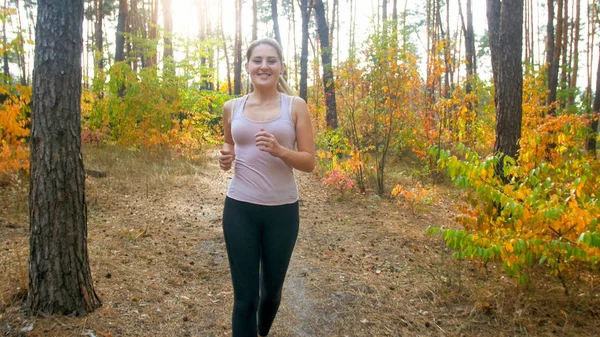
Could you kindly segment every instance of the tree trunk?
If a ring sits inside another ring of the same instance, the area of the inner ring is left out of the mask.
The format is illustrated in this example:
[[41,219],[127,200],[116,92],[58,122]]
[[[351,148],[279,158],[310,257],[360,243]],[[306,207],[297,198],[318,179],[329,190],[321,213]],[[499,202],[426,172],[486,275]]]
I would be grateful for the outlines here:
[[[562,62],[560,64],[561,75],[560,78],[559,88],[563,89],[567,89],[568,85],[568,74],[571,70],[567,68],[570,61],[569,52],[569,42],[568,38],[569,34],[569,23],[568,4],[568,0],[563,0],[562,30],[562,35],[561,58]],[[562,99],[561,106],[564,106],[566,100]]]
[[600,58],[597,65],[596,82],[596,90],[592,107],[593,115],[592,113],[590,126],[591,128],[591,134],[588,138],[586,144],[586,149],[591,156],[596,157],[596,146],[597,148],[596,139],[599,131],[598,128],[598,123],[600,115]]
[[232,93],[231,69],[229,55],[227,45],[227,40],[225,37],[223,29],[223,6],[221,1],[220,3],[219,11],[220,21],[221,23],[219,27],[220,33],[221,38],[223,42],[223,51],[225,58],[226,62],[227,80],[227,85],[228,93],[231,97]]
[[235,0],[236,8],[235,6],[236,24],[235,36],[234,49],[234,95],[241,95],[241,82],[242,58],[242,33],[241,22],[242,0]]
[[53,0],[39,0],[36,30],[32,108],[30,198],[30,243],[29,286],[26,304],[27,311],[34,315],[71,314],[86,315],[102,305],[94,290],[88,258],[87,241],[87,213],[85,197],[85,175],[81,153],[80,127],[82,68],[81,64],[82,42],[83,1]]
[[[495,97],[496,115],[496,136],[494,148],[494,152],[517,159],[521,134],[522,112],[522,95],[523,87],[522,64],[523,16],[523,0],[487,0],[487,14],[494,82],[496,93]],[[496,172],[503,178],[503,160],[496,166]]]
[[277,0],[271,0],[271,10],[273,23],[273,27],[276,41],[281,45],[282,44],[281,39],[278,16],[277,4]]
[[[552,50],[552,58],[548,67],[548,92],[547,104],[550,108],[548,113],[551,115],[555,115],[555,105],[553,105],[557,97],[559,66],[562,48],[562,37],[563,23],[562,19],[563,13],[563,0],[558,0],[558,5],[557,12],[558,14],[556,26],[556,34],[551,34],[554,38]],[[553,17],[553,0],[548,0],[548,12],[549,10],[548,19],[548,34],[550,34],[551,16]],[[553,42],[548,37],[547,46]]]
[[300,81],[299,96],[306,101],[307,99],[307,88],[308,66],[308,26],[309,21],[308,8],[308,0],[301,0],[301,7],[300,7],[302,22],[301,54]]
[[[5,83],[10,83],[10,72],[8,55],[9,53],[5,51],[4,53],[3,51],[3,70],[5,78]],[[3,43],[6,47],[7,45],[6,28],[6,20],[2,20],[3,28]],[[4,3],[4,9],[7,10],[7,0],[5,0]]]
[[128,11],[128,4],[127,0],[119,0],[119,8],[117,28],[115,44],[115,62],[120,62],[125,60],[125,54],[124,52],[125,42],[126,24],[127,17]]
[[257,33],[258,27],[258,15],[257,0],[252,0],[252,41],[254,41],[258,39]]
[[20,80],[21,85],[27,86],[28,80],[25,57],[25,38],[23,34],[24,29],[23,28],[21,16],[21,10],[20,1],[16,0],[16,8],[17,14],[16,12],[18,27],[18,33],[19,47],[16,54],[17,58],[17,62],[21,73]]
[[151,9],[150,7],[151,15],[151,21],[147,28],[148,32],[149,45],[144,52],[146,53],[148,62],[147,61],[146,67],[149,67],[157,65],[157,45],[152,42],[158,39],[158,0],[151,0],[150,3]]
[[326,124],[329,129],[337,129],[337,114],[335,90],[335,83],[333,73],[332,61],[331,57],[332,53],[332,49],[329,40],[329,33],[324,6],[322,0],[316,0],[315,5],[315,12],[316,16],[319,39],[321,43],[321,55],[323,74],[324,93],[326,102]]
[[163,17],[164,33],[163,60],[164,68],[167,76],[170,77],[174,76],[175,72],[175,69],[173,61],[173,45],[172,41],[173,33],[172,5],[172,0],[163,0]]
[[462,4],[459,0],[459,12],[461,20],[463,33],[465,38],[465,56],[467,63],[466,65],[467,77],[469,80],[476,72],[476,67],[475,44],[474,32],[473,25],[472,4],[472,0],[467,0],[466,6],[467,16],[466,24],[463,16],[462,9]]
[[580,11],[581,5],[580,0],[575,0],[575,16],[573,46],[573,60],[571,80],[569,86],[570,88],[569,101],[568,105],[575,105],[575,97],[574,90],[577,86],[578,69],[579,59],[579,48],[578,48],[580,37],[580,15],[581,15]]
[[95,0],[96,15],[95,30],[95,53],[96,65],[97,69],[103,69],[104,64],[103,57],[103,0]]

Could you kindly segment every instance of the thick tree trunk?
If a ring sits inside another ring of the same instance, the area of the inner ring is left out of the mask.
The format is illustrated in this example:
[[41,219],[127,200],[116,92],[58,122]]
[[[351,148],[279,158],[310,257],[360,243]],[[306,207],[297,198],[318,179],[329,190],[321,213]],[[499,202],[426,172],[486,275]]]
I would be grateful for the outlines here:
[[128,4],[127,0],[119,0],[119,8],[117,28],[115,44],[115,62],[125,61],[125,55],[124,51],[125,43],[125,38],[124,34],[126,33],[126,23],[128,11]]
[[[487,0],[487,14],[491,52],[493,75],[496,94],[495,98],[496,114],[496,136],[494,152],[517,159],[518,153],[522,119],[522,94],[523,88],[522,65],[523,15],[523,0]],[[496,168],[498,174],[503,177],[503,163],[501,162]]]
[[301,52],[300,80],[299,96],[306,101],[307,99],[307,88],[308,66],[308,26],[309,21],[308,6],[308,0],[301,0],[301,7],[300,7],[302,22]]
[[102,304],[94,290],[88,259],[87,240],[87,213],[85,197],[85,175],[81,153],[80,124],[80,106],[82,71],[81,61],[82,41],[83,1],[53,0],[39,0],[35,46],[31,143],[30,214],[30,246],[29,285],[26,307],[30,314],[36,315],[67,314],[84,315],[93,311]]
[[281,45],[282,44],[279,26],[278,13],[277,4],[277,0],[271,0],[271,10],[273,23],[273,27],[276,41]]
[[324,6],[322,0],[316,0],[315,5],[315,10],[319,39],[321,43],[321,54],[323,73],[323,81],[326,104],[326,124],[329,129],[337,129],[337,112],[335,90],[335,83],[333,75],[332,62],[331,57],[332,53],[331,46],[329,42],[329,35]]
[[234,95],[241,95],[241,83],[242,57],[242,33],[241,22],[242,0],[236,0],[236,5],[235,9],[236,21],[235,40],[234,45]]

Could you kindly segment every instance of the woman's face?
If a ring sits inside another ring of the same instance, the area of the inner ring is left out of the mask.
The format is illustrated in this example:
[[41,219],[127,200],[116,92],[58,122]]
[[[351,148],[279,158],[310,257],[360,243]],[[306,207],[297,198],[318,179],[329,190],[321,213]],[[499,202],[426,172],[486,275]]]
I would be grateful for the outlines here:
[[246,64],[246,69],[254,86],[257,87],[267,87],[272,86],[276,87],[278,82],[279,76],[282,70],[282,64],[276,49],[268,44],[260,44],[253,49],[249,60]]

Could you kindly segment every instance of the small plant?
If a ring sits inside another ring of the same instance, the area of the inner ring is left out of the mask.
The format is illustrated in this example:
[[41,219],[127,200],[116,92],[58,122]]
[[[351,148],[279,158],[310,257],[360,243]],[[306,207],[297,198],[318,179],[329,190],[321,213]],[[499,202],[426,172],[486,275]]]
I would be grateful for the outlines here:
[[345,193],[350,190],[354,187],[354,183],[352,179],[348,176],[346,172],[337,167],[335,167],[326,173],[326,177],[322,181],[325,185],[332,188],[340,193],[340,197],[343,198]]
[[397,204],[411,210],[412,214],[415,215],[415,206],[419,204],[428,202],[430,199],[430,191],[423,187],[422,183],[417,183],[415,187],[408,189],[406,189],[400,185],[396,186],[390,194],[394,197],[401,197],[397,202]]

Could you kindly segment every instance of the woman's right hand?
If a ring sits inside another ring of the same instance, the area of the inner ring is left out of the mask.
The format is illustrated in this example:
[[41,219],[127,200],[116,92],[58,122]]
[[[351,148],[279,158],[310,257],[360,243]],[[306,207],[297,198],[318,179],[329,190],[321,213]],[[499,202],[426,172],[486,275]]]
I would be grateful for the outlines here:
[[232,168],[232,164],[235,159],[235,154],[232,150],[228,149],[220,149],[220,154],[218,158],[220,167],[223,171],[227,171]]

